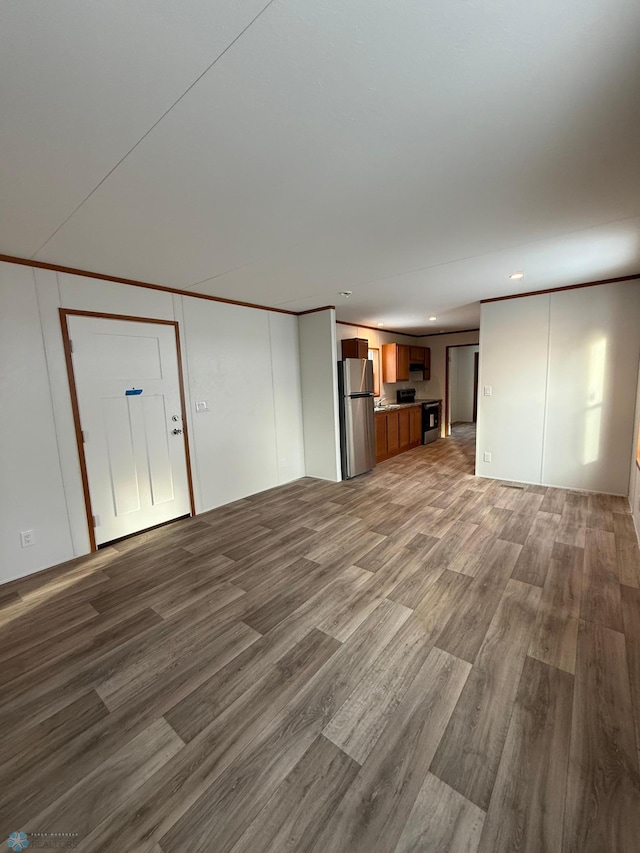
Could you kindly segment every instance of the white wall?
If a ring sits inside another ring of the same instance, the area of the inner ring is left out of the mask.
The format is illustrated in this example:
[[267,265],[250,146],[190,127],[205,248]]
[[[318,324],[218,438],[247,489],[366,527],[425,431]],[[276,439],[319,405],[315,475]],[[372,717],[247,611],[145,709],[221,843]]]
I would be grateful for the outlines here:
[[298,317],[300,351],[300,367],[302,390],[302,405],[304,432],[305,467],[307,476],[334,481],[341,481],[341,466],[339,434],[337,383],[336,335],[335,309],[326,309]]
[[474,372],[475,354],[479,352],[479,346],[463,346],[450,349],[450,367],[449,365],[451,422],[473,422],[474,386]]
[[[1,431],[0,480],[3,486],[0,508],[0,583],[89,552],[89,541],[58,309],[62,307],[119,314],[178,320],[180,327],[196,508],[200,512],[305,475],[297,317],[54,272],[0,262],[0,399],[4,416]],[[19,532],[33,527],[37,545],[21,549]],[[207,400],[212,411],[195,415],[195,400]]]
[[[482,305],[480,349],[481,353],[476,472],[481,476],[627,495],[629,480],[629,463],[640,349],[640,282],[633,281],[520,298]],[[483,396],[482,388],[492,386],[492,397]],[[486,450],[492,454],[492,462],[483,461]]]
[[416,397],[423,399],[444,399],[446,378],[446,347],[456,344],[478,343],[479,337],[478,331],[416,337],[398,334],[338,323],[336,327],[336,361],[341,359],[340,340],[350,338],[367,338],[370,348],[381,348],[384,343],[397,343],[409,345],[430,347],[431,353],[431,379],[426,381],[412,378],[408,381],[395,383],[382,383],[381,394],[390,402],[395,402],[397,389],[410,387],[416,389]]
[[[0,264],[0,396],[2,416],[0,425],[0,581],[20,576],[66,559],[72,555],[72,542],[56,438],[56,433],[33,269]],[[35,530],[35,544],[23,550],[20,545],[20,530]]]

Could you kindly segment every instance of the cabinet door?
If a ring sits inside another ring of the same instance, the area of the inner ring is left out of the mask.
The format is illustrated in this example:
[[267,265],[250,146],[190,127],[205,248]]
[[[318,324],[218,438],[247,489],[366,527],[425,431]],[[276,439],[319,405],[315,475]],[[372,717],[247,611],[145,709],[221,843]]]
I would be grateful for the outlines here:
[[426,347],[424,350],[424,379],[425,381],[430,379],[430,375],[431,357],[430,348]]
[[399,447],[401,448],[408,447],[410,440],[410,409],[403,409],[398,411],[399,431]]
[[386,413],[377,413],[375,417],[376,455],[376,459],[379,459],[387,455],[387,417]]
[[410,364],[422,364],[424,361],[424,348],[417,346],[410,346]]
[[397,344],[382,344],[382,378],[384,383],[395,383],[397,380]]
[[351,358],[366,359],[368,356],[368,339],[361,339],[355,338],[353,339],[343,339],[341,343],[342,353],[342,359]]
[[405,345],[397,345],[397,381],[407,381],[409,378],[409,347]]
[[410,414],[410,444],[419,444],[422,440],[422,407],[414,407],[409,410]]
[[387,449],[388,453],[393,453],[399,449],[399,424],[398,411],[387,413]]

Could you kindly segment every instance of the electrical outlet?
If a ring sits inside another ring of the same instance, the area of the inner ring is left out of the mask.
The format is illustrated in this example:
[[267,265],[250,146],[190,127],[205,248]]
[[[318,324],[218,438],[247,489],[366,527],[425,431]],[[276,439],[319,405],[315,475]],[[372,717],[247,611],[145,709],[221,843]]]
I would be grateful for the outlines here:
[[35,544],[35,534],[33,528],[28,530],[22,531],[20,533],[21,545],[23,548],[31,546]]
[[282,457],[281,460],[281,467],[282,469],[286,469],[287,467],[287,459],[284,457]]
[[492,453],[487,451],[485,451],[483,455],[484,462],[489,463],[492,461]]

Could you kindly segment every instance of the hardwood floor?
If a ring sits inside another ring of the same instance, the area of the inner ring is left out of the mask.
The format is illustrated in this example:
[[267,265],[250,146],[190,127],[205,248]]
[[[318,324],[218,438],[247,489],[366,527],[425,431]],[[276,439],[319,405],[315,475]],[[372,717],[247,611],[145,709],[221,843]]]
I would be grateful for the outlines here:
[[626,499],[474,478],[474,427],[462,426],[451,437],[383,462],[373,473],[339,485],[306,479],[120,543],[104,551],[0,588],[0,840],[14,831],[76,835],[31,837],[31,849],[73,843],[82,851],[282,853],[454,851],[556,853],[632,853],[640,837],[640,557]]

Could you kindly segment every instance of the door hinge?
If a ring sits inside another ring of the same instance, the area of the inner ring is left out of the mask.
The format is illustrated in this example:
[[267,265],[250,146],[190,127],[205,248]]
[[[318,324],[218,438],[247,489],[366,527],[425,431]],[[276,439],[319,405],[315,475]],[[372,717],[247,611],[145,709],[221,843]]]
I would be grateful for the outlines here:
[[96,528],[101,525],[100,524],[99,515],[94,515],[92,516],[93,522],[93,527]]
[[83,444],[84,443],[86,443],[87,439],[86,432],[83,430],[81,430],[81,435]]
[[73,341],[70,338],[69,341],[69,348],[71,353],[75,352],[74,351]]

